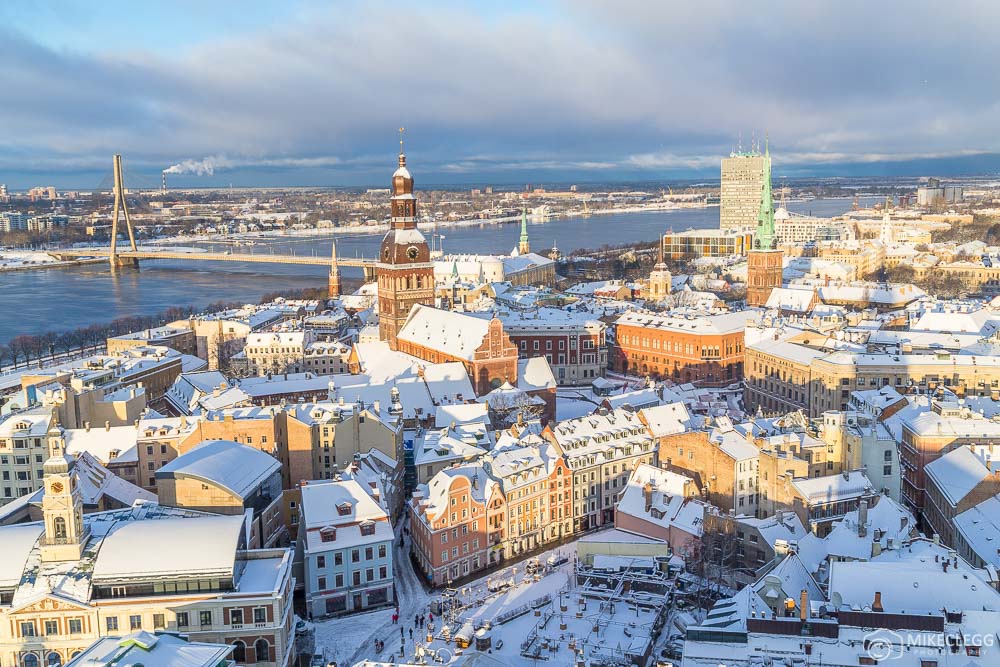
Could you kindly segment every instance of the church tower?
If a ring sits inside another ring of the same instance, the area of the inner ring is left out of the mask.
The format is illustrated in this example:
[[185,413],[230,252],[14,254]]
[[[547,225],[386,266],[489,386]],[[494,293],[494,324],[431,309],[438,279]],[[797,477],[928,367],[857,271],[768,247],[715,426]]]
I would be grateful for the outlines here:
[[434,270],[427,241],[417,228],[417,201],[413,191],[413,179],[406,166],[406,157],[403,153],[402,127],[400,133],[400,152],[398,156],[398,167],[392,176],[391,226],[382,241],[379,260],[376,270],[378,285],[379,319],[380,339],[389,343],[391,349],[396,349],[398,332],[404,324],[413,306],[417,304],[433,305],[435,291]]
[[331,254],[331,269],[329,274],[328,289],[328,294],[329,298],[339,298],[341,295],[341,275],[336,254],[336,241],[333,239]]
[[518,249],[518,255],[525,255],[530,253],[530,246],[528,234],[527,223],[526,208],[522,208],[521,227]]
[[662,235],[659,240],[659,246],[658,261],[654,266],[649,276],[647,292],[646,298],[653,301],[661,301],[670,294],[672,285],[672,276],[665,262],[663,249],[664,241]]
[[775,221],[771,182],[771,162],[766,142],[764,160],[764,174],[761,200],[753,242],[753,248],[748,254],[747,304],[752,307],[763,307],[767,302],[773,289],[782,286],[783,260],[783,252],[775,247]]
[[56,428],[49,433],[50,456],[43,466],[44,478],[44,493],[42,501],[42,509],[45,527],[44,536],[41,540],[41,557],[43,562],[53,562],[79,560],[83,552],[89,533],[83,522],[83,503],[72,456],[65,454],[65,445],[60,431]]

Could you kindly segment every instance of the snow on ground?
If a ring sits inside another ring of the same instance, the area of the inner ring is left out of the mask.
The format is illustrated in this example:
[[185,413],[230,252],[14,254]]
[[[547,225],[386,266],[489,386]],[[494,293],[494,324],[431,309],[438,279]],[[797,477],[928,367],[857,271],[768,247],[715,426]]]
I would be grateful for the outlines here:
[[[394,558],[395,587],[400,613],[399,624],[392,624],[393,608],[324,620],[314,621],[315,631],[315,652],[323,654],[327,660],[334,660],[339,665],[352,665],[364,659],[385,658],[394,653],[398,655],[400,644],[400,628],[402,628],[411,656],[414,644],[409,637],[409,628],[413,627],[415,614],[427,614],[432,595],[426,592],[406,552],[396,547]],[[385,642],[385,649],[377,657],[374,650],[375,638]],[[396,535],[401,531],[402,522],[396,527]]]
[[54,264],[59,263],[55,258],[45,252],[37,251],[21,251],[5,250],[0,253],[0,270],[18,268],[43,264]]

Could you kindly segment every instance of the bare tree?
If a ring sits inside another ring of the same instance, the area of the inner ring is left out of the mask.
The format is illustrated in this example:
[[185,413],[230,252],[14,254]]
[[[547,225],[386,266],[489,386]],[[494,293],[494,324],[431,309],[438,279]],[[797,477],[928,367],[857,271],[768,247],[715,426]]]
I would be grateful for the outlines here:
[[519,416],[528,421],[539,418],[544,413],[544,404],[534,399],[523,391],[512,391],[493,394],[488,398],[490,419],[495,428],[504,428],[512,425],[518,421]]

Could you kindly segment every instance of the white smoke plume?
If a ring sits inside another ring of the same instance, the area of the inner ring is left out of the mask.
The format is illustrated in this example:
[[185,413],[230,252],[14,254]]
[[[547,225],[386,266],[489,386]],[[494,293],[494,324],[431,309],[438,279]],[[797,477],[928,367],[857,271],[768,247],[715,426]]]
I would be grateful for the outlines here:
[[343,164],[342,160],[336,157],[329,156],[294,158],[230,158],[219,155],[206,157],[200,160],[187,159],[164,170],[163,174],[191,174],[201,176],[211,176],[218,170],[222,170],[246,167],[304,168],[329,167]]
[[192,174],[200,176],[210,176],[214,174],[216,169],[223,169],[232,166],[232,163],[224,157],[220,156],[211,156],[198,160],[185,160],[177,164],[171,166],[163,171],[164,174]]

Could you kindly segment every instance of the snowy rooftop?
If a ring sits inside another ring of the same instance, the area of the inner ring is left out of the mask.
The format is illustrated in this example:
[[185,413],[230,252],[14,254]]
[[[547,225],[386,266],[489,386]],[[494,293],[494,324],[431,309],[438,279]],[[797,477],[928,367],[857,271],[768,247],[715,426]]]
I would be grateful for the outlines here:
[[162,576],[196,577],[200,576],[233,577],[235,552],[241,547],[244,524],[244,515],[226,516],[219,515],[188,518],[170,518],[157,521],[133,521],[124,523],[103,540],[93,571],[93,581],[119,581],[131,579],[149,580]]
[[221,644],[193,642],[172,634],[153,634],[143,630],[124,637],[102,637],[76,656],[69,665],[73,667],[112,667],[116,665],[141,665],[145,667],[217,667],[226,664],[226,660],[232,651],[232,646]]
[[859,470],[813,478],[803,478],[795,479],[792,483],[798,492],[811,504],[821,504],[832,503],[874,493],[874,488],[864,472]]
[[[573,460],[598,455],[605,461],[610,461],[622,454],[630,456],[632,447],[640,445],[651,446],[652,440],[647,429],[635,412],[622,408],[614,410],[599,410],[593,414],[578,418],[559,422],[552,427],[552,433],[561,448],[572,464]],[[626,449],[629,453],[623,454]]]
[[399,339],[432,349],[444,351],[466,361],[472,361],[475,352],[483,343],[489,329],[489,320],[453,311],[447,311],[419,304],[414,307],[398,335]]
[[655,438],[683,433],[691,429],[691,417],[686,407],[680,401],[668,404],[645,408],[640,411],[640,415],[647,425],[651,435]]
[[[483,431],[466,431],[463,426],[457,424],[454,428],[450,427],[432,429],[426,432],[423,439],[414,444],[414,461],[417,466],[446,461],[459,460],[471,461],[486,453],[486,449],[482,445],[489,445],[489,440]],[[476,439],[477,434],[482,437]]]
[[925,467],[925,472],[929,480],[933,481],[950,505],[956,506],[981,482],[994,473],[1000,471],[1000,459],[992,461],[981,452],[975,452],[972,447],[961,446],[933,461]]
[[[387,514],[355,479],[341,481],[323,481],[311,482],[301,487],[303,524],[307,530],[306,547],[309,552],[342,549],[366,543],[389,541],[393,540],[393,532]],[[323,539],[322,531],[325,527],[335,529],[334,539]],[[374,533],[370,535],[362,535],[361,525],[373,525]]]
[[1000,611],[1000,594],[983,577],[983,572],[974,569],[948,549],[925,540],[917,540],[907,547],[883,553],[869,562],[833,561],[831,565],[829,583],[830,599],[834,606],[861,609],[872,604],[875,591],[880,592],[884,609],[886,613],[939,614],[941,610]]
[[967,510],[957,515],[953,520],[956,529],[961,535],[974,553],[978,555],[985,563],[996,568],[1000,568],[1000,497],[994,496]]
[[106,466],[111,461],[138,461],[136,443],[139,436],[139,428],[133,425],[107,427],[101,426],[88,429],[64,429],[63,434],[67,453],[75,455],[84,452],[89,453]]
[[255,448],[228,440],[209,440],[201,443],[189,451],[164,465],[156,473],[156,477],[172,478],[191,477],[222,486],[240,498],[245,498],[269,478],[281,469],[281,464],[277,459]]
[[624,314],[615,321],[618,326],[625,325],[646,328],[651,328],[682,333],[703,334],[728,334],[744,331],[747,321],[757,316],[756,311],[750,310],[713,314],[689,314],[663,315],[649,312],[631,311]]

